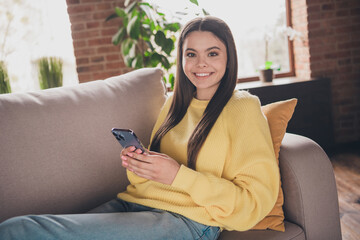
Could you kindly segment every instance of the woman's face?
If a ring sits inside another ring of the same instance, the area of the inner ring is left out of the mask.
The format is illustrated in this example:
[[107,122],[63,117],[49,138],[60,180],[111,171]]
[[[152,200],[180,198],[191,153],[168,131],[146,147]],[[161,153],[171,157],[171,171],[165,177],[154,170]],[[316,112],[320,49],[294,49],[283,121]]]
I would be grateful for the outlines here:
[[221,80],[225,73],[227,64],[227,50],[225,44],[211,32],[203,31],[193,31],[184,39],[183,48],[182,65],[186,76],[196,88],[196,98],[200,100],[210,100],[216,91],[219,85]]

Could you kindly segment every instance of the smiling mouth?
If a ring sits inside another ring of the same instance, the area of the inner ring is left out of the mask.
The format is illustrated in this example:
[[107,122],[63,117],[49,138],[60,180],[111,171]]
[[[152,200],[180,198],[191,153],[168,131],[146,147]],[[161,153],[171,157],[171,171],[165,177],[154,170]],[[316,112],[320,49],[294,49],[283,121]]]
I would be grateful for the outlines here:
[[211,75],[211,73],[195,73],[195,76],[200,77],[206,77]]

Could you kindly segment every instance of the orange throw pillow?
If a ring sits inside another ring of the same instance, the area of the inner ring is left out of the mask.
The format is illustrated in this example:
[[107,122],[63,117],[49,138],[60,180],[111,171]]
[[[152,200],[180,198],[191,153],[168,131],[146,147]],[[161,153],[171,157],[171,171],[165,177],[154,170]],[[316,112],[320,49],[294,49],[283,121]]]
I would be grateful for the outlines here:
[[[261,109],[268,121],[273,143],[275,155],[279,165],[279,154],[281,143],[285,134],[288,123],[292,116],[294,112],[295,107],[297,103],[297,99],[293,98],[288,100],[271,103],[267,105],[261,107]],[[274,207],[268,215],[253,228],[258,230],[263,229],[270,229],[280,231],[285,231],[284,220],[284,215],[282,207],[284,199],[283,196],[283,191],[281,187],[281,180],[280,182],[279,195]]]

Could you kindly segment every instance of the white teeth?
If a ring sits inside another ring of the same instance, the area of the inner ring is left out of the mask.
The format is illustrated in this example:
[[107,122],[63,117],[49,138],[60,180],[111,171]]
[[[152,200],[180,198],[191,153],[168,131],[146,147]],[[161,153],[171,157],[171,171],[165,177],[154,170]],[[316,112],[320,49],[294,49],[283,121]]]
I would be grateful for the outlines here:
[[203,77],[208,76],[211,74],[209,73],[196,73],[196,76]]

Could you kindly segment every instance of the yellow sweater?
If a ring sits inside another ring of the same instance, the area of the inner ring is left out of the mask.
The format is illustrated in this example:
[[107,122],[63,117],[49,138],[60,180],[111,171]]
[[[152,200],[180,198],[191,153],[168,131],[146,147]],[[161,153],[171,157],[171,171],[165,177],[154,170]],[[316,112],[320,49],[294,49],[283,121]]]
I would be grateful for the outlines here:
[[[221,227],[222,229],[244,231],[250,229],[266,216],[272,209],[278,196],[279,186],[279,170],[275,157],[269,128],[266,120],[261,111],[258,98],[244,91],[235,91],[211,130],[198,155],[195,171],[187,167],[187,142],[193,130],[200,119],[209,101],[201,101],[194,98],[191,103],[186,114],[180,123],[165,135],[161,141],[160,152],[164,153],[177,160],[181,165],[176,177],[171,185],[166,185],[139,177],[131,172],[127,171],[130,184],[125,192],[117,194],[121,199],[151,207],[178,213],[202,224]],[[152,136],[164,120],[168,112],[172,98],[170,97],[165,104],[154,127]]]

